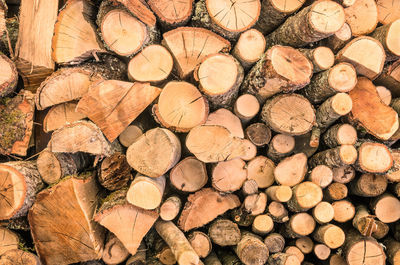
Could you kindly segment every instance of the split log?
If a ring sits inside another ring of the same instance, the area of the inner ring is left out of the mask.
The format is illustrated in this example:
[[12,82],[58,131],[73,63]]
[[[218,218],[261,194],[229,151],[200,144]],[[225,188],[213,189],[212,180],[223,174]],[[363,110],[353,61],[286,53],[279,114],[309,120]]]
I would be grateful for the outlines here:
[[243,232],[240,242],[236,245],[235,251],[240,260],[246,265],[260,265],[265,264],[268,258],[269,254],[268,248],[266,246],[257,236],[248,232]]
[[378,11],[376,2],[372,0],[356,0],[354,4],[344,10],[346,18],[346,23],[350,26],[353,36],[367,35],[372,32],[373,32],[376,27],[378,23]]
[[334,123],[338,119],[343,116],[349,114],[352,109],[352,98],[348,94],[344,93],[338,93],[331,97],[322,103],[316,111],[316,122],[319,130],[324,131]]
[[248,162],[247,169],[247,179],[252,179],[256,181],[258,189],[259,188],[266,188],[272,185],[275,181],[274,176],[275,164],[271,160],[266,157],[262,156],[258,156]]
[[374,212],[377,218],[381,221],[385,223],[390,223],[398,221],[400,218],[400,200],[392,195],[387,193],[383,194],[378,197],[374,198],[372,202],[371,203],[371,208]]
[[170,247],[179,265],[194,264],[198,264],[200,260],[199,257],[190,244],[183,233],[179,228],[174,225],[171,221],[167,222],[158,220],[155,225],[156,230],[159,234]]
[[247,171],[246,164],[241,158],[237,158],[232,160],[219,162],[213,167],[212,172],[212,187],[218,191],[227,193],[232,192],[239,190],[242,186],[247,177],[248,173]]
[[199,125],[201,126],[194,127],[188,134],[186,138],[186,146],[189,150],[189,151],[195,155],[197,159],[206,163],[224,161],[239,158],[245,159],[249,154],[254,152],[253,148],[246,142],[249,140],[244,140],[235,136],[224,127],[217,125]]
[[237,196],[232,194],[224,195],[224,196],[210,188],[205,188],[193,194],[189,195],[188,200],[186,203],[179,219],[179,226],[183,231],[187,231],[195,228],[200,227],[208,223],[214,219],[219,215],[231,209],[238,207],[241,204]]
[[333,181],[338,183],[342,183],[344,184],[348,183],[354,179],[356,173],[354,168],[351,166],[344,166],[340,167],[337,167],[333,168]]
[[381,42],[386,52],[387,57],[386,60],[395,60],[400,58],[400,46],[398,43],[399,34],[400,30],[400,19],[397,19],[389,24],[379,27],[373,32],[371,36]]
[[274,254],[269,257],[268,262],[269,265],[300,265],[301,263],[295,255],[284,253],[279,252]]
[[331,224],[328,224],[318,227],[314,233],[314,238],[315,240],[324,244],[330,248],[335,249],[343,245],[345,241],[345,234],[343,230],[338,226]]
[[52,56],[52,41],[58,10],[58,1],[31,1],[21,1],[19,20],[19,29],[18,38],[15,49],[15,55],[16,67],[24,82],[24,89],[34,92],[44,79],[54,71],[55,65]]
[[314,76],[313,77],[309,86],[305,87],[300,93],[304,95],[312,104],[320,103],[324,101],[337,93],[344,92],[349,92],[356,86],[357,82],[357,74],[355,68],[349,63],[338,63],[333,67]]
[[115,265],[119,264],[124,261],[128,258],[129,254],[128,250],[124,247],[120,240],[113,234],[109,233],[106,239],[102,256],[102,260],[108,265]]
[[156,178],[144,176],[138,173],[130,185],[128,190],[126,198],[128,202],[138,207],[148,210],[152,210],[158,207],[161,203],[164,192],[166,181],[165,176],[161,176]]
[[96,155],[110,155],[112,152],[110,143],[106,139],[103,135],[101,131],[96,125],[91,122],[87,121],[78,121],[68,125],[67,125],[53,132],[51,139],[48,144],[49,151],[57,153],[59,152],[64,153],[69,153],[84,152]]
[[343,7],[337,3],[329,0],[322,0],[314,3],[310,6],[306,7],[296,14],[290,17],[277,29],[266,37],[267,43],[267,48],[277,44],[295,47],[302,47],[310,43],[315,42],[330,36],[340,29],[345,22],[345,13]]
[[267,156],[274,161],[279,161],[287,156],[291,154],[295,147],[295,138],[292,136],[284,134],[276,134],[272,139],[269,145],[268,146]]
[[4,227],[1,227],[0,225],[0,234],[2,239],[0,243],[0,257],[8,251],[10,250],[17,249],[19,248],[20,240],[19,235],[10,230]]
[[18,95],[12,98],[4,98],[0,104],[0,154],[7,155],[13,154],[21,156],[26,156],[29,147],[33,129],[34,103],[34,95],[29,91],[21,90]]
[[168,0],[161,0],[163,1],[155,0],[149,0],[147,3],[157,17],[161,25],[164,29],[168,29],[182,26],[186,25],[189,21],[191,17],[193,9],[193,0],[188,0],[176,2]]
[[240,34],[237,42],[232,51],[232,55],[238,60],[245,69],[248,69],[255,63],[260,59],[265,50],[266,46],[266,41],[264,36],[262,32],[261,32],[256,29],[250,29]]
[[13,250],[9,250],[2,255],[0,257],[0,264],[11,265],[23,265],[27,264],[34,265],[40,265],[42,264],[39,259],[36,255],[30,252],[21,250],[19,249],[11,249]]
[[392,100],[392,94],[390,90],[383,86],[376,86],[376,89],[379,96],[383,103],[387,105],[391,105],[390,104]]
[[362,174],[362,175],[350,183],[350,191],[354,194],[358,196],[365,197],[376,197],[382,194],[386,191],[387,185],[387,181],[386,177],[382,175],[368,174]]
[[342,183],[331,183],[324,191],[324,199],[328,201],[336,201],[341,200],[346,198],[348,194],[348,189],[346,185]]
[[170,181],[173,187],[179,190],[186,192],[195,192],[201,189],[208,181],[208,177],[206,168],[205,163],[191,156],[186,158],[182,160],[175,166],[171,170],[169,176]]
[[164,201],[160,207],[159,214],[160,214],[160,218],[164,220],[165,221],[171,221],[176,218],[180,211],[182,204],[181,200],[179,197],[175,196],[171,196]]
[[332,169],[324,165],[319,165],[314,168],[311,171],[308,176],[308,180],[316,184],[322,188],[326,188],[328,185],[332,183],[333,179],[333,174]]
[[267,203],[267,195],[264,193],[255,193],[257,194],[248,195],[245,199],[243,203],[244,208],[247,212],[249,214],[255,216],[259,215],[265,211]]
[[250,125],[245,129],[245,137],[251,141],[255,146],[259,147],[263,147],[269,143],[271,139],[271,131],[267,125],[263,123],[254,123]]
[[310,254],[313,250],[314,246],[314,242],[313,241],[310,237],[306,236],[298,238],[295,241],[295,246],[304,254]]
[[198,231],[192,231],[188,236],[188,240],[192,247],[198,255],[200,258],[204,258],[208,256],[210,253],[212,249],[212,244],[210,239],[205,233]]
[[143,131],[141,127],[137,125],[130,125],[119,135],[118,139],[121,144],[122,145],[127,148],[132,144],[142,135],[143,135]]
[[242,126],[240,119],[229,110],[224,108],[221,108],[209,114],[205,123],[203,124],[208,125],[219,125],[224,127],[230,131],[230,133],[237,137],[242,138],[244,138],[244,134]]
[[97,23],[105,48],[119,55],[128,57],[135,54],[142,49],[155,41],[159,38],[159,34],[155,28],[156,27],[150,27],[143,23],[124,8],[124,6],[114,1],[114,2],[107,0],[101,2],[97,16]]
[[393,265],[398,264],[400,261],[400,242],[397,241],[392,238],[389,238],[384,241],[384,245],[386,246],[386,252],[388,257],[388,261]]
[[186,27],[179,27],[163,34],[163,39],[162,43],[171,53],[174,58],[176,68],[180,77],[181,78],[185,78],[190,75],[198,64],[211,54],[221,52],[229,52],[231,47],[229,41],[210,31],[202,28]]
[[323,195],[321,187],[309,181],[305,181],[297,185],[292,188],[293,194],[291,198],[287,204],[289,209],[294,212],[303,212],[315,207],[318,203],[322,201]]
[[[354,39],[345,45],[336,55],[336,61],[341,62],[346,62],[351,64],[356,68],[357,74],[362,75],[372,80],[379,76],[383,69],[384,63],[386,59],[386,55],[383,47],[381,43],[377,40],[373,38],[366,36],[362,36]],[[369,50],[369,56],[365,56],[365,54],[359,52],[365,50]]]
[[68,124],[72,123],[76,121],[81,120],[87,117],[85,114],[76,111],[77,102],[65,102],[67,103],[62,103],[54,106],[48,111],[43,121],[43,131],[47,133],[61,128]]
[[378,20],[380,23],[385,25],[390,23],[398,19],[400,19],[400,11],[399,6],[400,8],[400,3],[397,1],[381,0],[377,0],[378,16]]
[[315,167],[318,165],[325,165],[331,167],[338,167],[350,165],[354,164],[356,162],[358,154],[356,149],[351,145],[342,145],[337,147],[320,152],[311,157],[309,163],[311,167]]
[[291,47],[277,45],[269,49],[251,69],[244,80],[241,90],[246,93],[252,94],[256,96],[260,103],[264,103],[266,99],[280,92],[292,92],[301,89],[310,83],[313,69],[312,63],[299,51]]
[[26,161],[14,161],[0,164],[0,176],[2,185],[0,190],[1,198],[0,203],[1,207],[0,216],[0,220],[20,217],[26,215],[34,202],[38,192],[44,188],[44,185],[34,162]]
[[286,185],[291,187],[296,185],[303,181],[307,172],[308,167],[307,166],[307,156],[303,153],[299,153],[292,156],[286,158],[281,161],[276,167],[274,171],[275,180],[278,184],[282,185]]
[[238,244],[241,238],[241,232],[239,229],[238,225],[229,220],[225,219],[218,219],[215,221],[209,226],[208,233],[212,242],[218,245],[223,247],[226,246],[234,246]]
[[261,4],[259,0],[250,2],[243,1],[239,1],[232,4],[230,1],[202,0],[195,4],[194,14],[192,20],[195,25],[204,27],[212,30],[229,39],[236,39],[240,33],[252,27],[257,21],[260,15]]
[[258,113],[260,109],[260,105],[256,97],[250,94],[243,94],[237,98],[235,103],[234,106],[234,112],[236,116],[240,118],[241,122],[245,124],[255,117]]
[[142,50],[134,57],[130,61],[128,65],[128,76],[130,80],[135,81],[144,82],[148,82],[156,84],[161,82],[168,78],[173,68],[173,59],[171,55],[168,50],[164,47],[160,45],[149,45]]
[[324,201],[322,201],[319,203],[313,208],[312,213],[312,214],[314,218],[319,224],[323,224],[328,223],[333,220],[334,216],[334,209],[332,205],[328,202]]
[[101,185],[108,190],[112,191],[117,190],[122,188],[132,179],[131,170],[125,156],[119,152],[114,152],[111,156],[107,157],[103,160],[99,169],[98,176],[98,180]]
[[329,128],[324,134],[322,138],[324,143],[329,147],[332,148],[342,145],[353,145],[356,143],[357,139],[357,132],[355,128],[349,124],[338,124]]
[[268,210],[267,211],[269,216],[277,223],[284,223],[288,221],[289,221],[289,215],[288,211],[282,203],[276,201],[272,201],[268,206]]
[[313,72],[316,73],[326,70],[330,69],[334,64],[335,58],[334,54],[330,48],[322,46],[312,49],[299,49],[300,53],[301,52],[312,62],[313,66]]
[[288,202],[291,198],[293,193],[290,187],[288,186],[282,185],[279,185],[275,186],[271,186],[266,189],[266,193],[271,200],[279,202]]
[[156,22],[156,18],[154,14],[145,2],[143,2],[140,0],[115,0],[118,2],[124,5],[131,13],[148,26],[153,27],[155,26]]
[[257,182],[253,179],[249,179],[244,182],[241,189],[241,193],[245,196],[246,196],[257,193],[258,191],[258,186]]
[[274,224],[273,220],[269,215],[265,214],[261,214],[257,216],[256,216],[254,220],[253,219],[252,229],[253,233],[260,235],[265,235],[271,232],[274,228]]
[[386,236],[389,231],[389,229],[388,225],[378,220],[375,220],[375,216],[371,215],[366,206],[362,205],[359,205],[356,209],[356,213],[352,221],[352,223],[353,227],[357,229],[363,236],[372,236],[375,238],[380,239]]
[[332,205],[334,209],[334,221],[341,223],[344,223],[350,221],[355,215],[355,207],[350,201],[346,200],[340,200],[332,203]]
[[[154,224],[158,217],[158,214],[154,211],[145,210],[137,207],[127,202],[126,197],[127,189],[123,189],[111,193],[104,201],[94,216],[94,220],[106,228],[111,232],[119,239],[130,254],[135,255],[137,252],[143,238]],[[132,225],[125,225],[130,224]]]
[[314,230],[316,223],[312,216],[307,213],[303,212],[304,213],[299,213],[293,214],[290,218],[289,223],[288,221],[285,225],[286,230],[285,232],[288,236],[293,238],[306,236],[311,234]]
[[15,91],[16,89],[17,84],[18,80],[18,76],[17,69],[13,61],[11,61],[8,57],[1,53],[0,54],[0,63],[2,70],[2,74],[0,78],[0,97],[3,97],[9,95]]
[[240,63],[231,55],[227,54],[218,53],[216,54],[211,54],[206,57],[194,71],[194,78],[199,84],[199,89],[207,98],[211,105],[212,109],[216,109],[222,107],[228,108],[233,104],[238,95],[239,89],[244,77],[244,70]]
[[87,154],[78,152],[74,154],[70,153],[54,153],[47,150],[43,150],[39,155],[36,163],[38,171],[43,181],[48,184],[51,185],[56,183],[63,178],[70,175],[75,175],[81,172],[91,166],[92,160]]
[[127,149],[127,160],[130,166],[143,175],[155,178],[163,175],[179,161],[181,154],[181,145],[179,139],[169,130],[161,128],[155,128],[148,131],[143,135]]
[[345,46],[346,43],[351,40],[352,34],[351,29],[349,25],[350,24],[344,23],[342,27],[332,35],[322,41],[322,43],[328,47],[335,53]]
[[103,79],[122,79],[126,73],[126,66],[122,61],[115,57],[107,54],[103,55],[99,54],[99,62],[89,62],[76,67],[69,67],[61,68],[48,77],[40,86],[37,90],[35,101],[37,109],[42,110],[54,105],[70,101],[79,99],[88,92],[91,84]]
[[92,220],[95,209],[99,200],[98,193],[100,192],[97,186],[94,175],[90,172],[82,175],[66,178],[57,184],[39,193],[35,202],[29,212],[28,219],[30,224],[32,237],[35,244],[35,248],[40,258],[44,264],[68,264],[83,261],[87,261],[101,258],[103,247],[104,236],[102,228]]
[[390,151],[388,147],[380,143],[374,142],[369,142],[367,141],[360,144],[358,148],[358,159],[355,165],[358,170],[363,172],[378,173],[384,173],[388,171],[393,165],[393,159]]
[[283,251],[283,249],[285,245],[285,240],[283,236],[277,233],[271,233],[265,238],[264,242],[268,249],[269,249],[269,253],[277,253]]
[[198,125],[204,124],[207,118],[209,109],[208,103],[197,88],[193,85],[189,83],[180,81],[171,81],[163,88],[158,99],[158,102],[152,107],[153,114],[157,122],[167,128],[177,132],[187,132]]
[[83,0],[76,0],[72,1],[68,1],[58,15],[54,28],[54,35],[52,41],[52,57],[55,62],[59,64],[78,64],[90,57],[93,53],[100,52],[104,52],[103,47],[96,34],[95,19],[95,6],[92,2]]

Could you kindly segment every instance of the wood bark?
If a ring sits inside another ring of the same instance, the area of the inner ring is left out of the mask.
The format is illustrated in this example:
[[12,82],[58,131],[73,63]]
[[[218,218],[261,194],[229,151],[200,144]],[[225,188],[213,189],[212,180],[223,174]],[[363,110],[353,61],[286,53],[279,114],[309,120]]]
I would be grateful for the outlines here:
[[342,27],[332,35],[322,41],[322,43],[328,47],[335,53],[345,46],[348,41],[350,41],[352,34],[349,24],[345,23],[344,23]]
[[348,114],[352,109],[352,98],[348,94],[344,93],[338,93],[331,97],[322,103],[316,111],[316,122],[319,130],[324,131],[332,125],[337,120],[341,117]]
[[312,49],[299,49],[299,51],[303,53],[312,63],[313,65],[313,72],[316,73],[326,70],[330,68],[334,65],[334,54],[330,48],[322,46]]
[[283,249],[285,245],[285,240],[283,236],[277,233],[271,233],[265,238],[264,242],[268,249],[269,249],[269,253],[274,253],[281,252]]
[[127,161],[126,156],[118,152],[114,152],[111,156],[105,158],[102,162],[100,168],[98,172],[98,178],[100,185],[101,185],[108,190],[112,191],[120,189],[127,185],[128,182],[132,179],[131,170]]
[[271,131],[267,125],[263,123],[254,123],[250,125],[245,129],[245,137],[251,141],[252,143],[258,147],[263,147],[269,143],[271,139]]
[[312,167],[319,165],[325,165],[331,167],[338,167],[355,164],[358,155],[356,149],[351,145],[343,145],[338,147],[337,147],[320,152],[316,154],[311,158],[309,162]]
[[387,57],[386,60],[392,61],[400,58],[400,48],[396,40],[398,39],[398,35],[400,30],[400,20],[396,20],[391,23],[377,28],[372,34],[371,36],[381,42],[386,52]]
[[260,265],[265,264],[268,258],[269,254],[268,247],[267,249],[266,245],[255,235],[248,232],[247,233],[243,233],[240,241],[236,247],[235,251],[237,255],[242,262],[247,265]]
[[0,80],[0,96],[3,97],[9,95],[15,91],[17,86],[18,76],[17,69],[13,61],[11,61],[8,57],[1,53],[0,56],[0,64],[3,70],[1,79]]
[[241,232],[237,224],[227,219],[217,219],[210,225],[208,230],[208,234],[213,243],[223,247],[226,246],[233,246],[238,244],[241,238]]

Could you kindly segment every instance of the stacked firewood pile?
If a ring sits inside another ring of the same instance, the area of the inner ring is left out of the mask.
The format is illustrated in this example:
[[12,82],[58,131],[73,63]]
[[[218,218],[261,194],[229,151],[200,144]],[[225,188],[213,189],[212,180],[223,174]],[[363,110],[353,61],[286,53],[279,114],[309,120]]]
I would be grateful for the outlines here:
[[34,0],[0,1],[0,155],[0,265],[126,264],[235,265],[296,265],[300,264],[359,265],[400,265],[400,149],[396,143],[400,138],[400,0],[102,0]]

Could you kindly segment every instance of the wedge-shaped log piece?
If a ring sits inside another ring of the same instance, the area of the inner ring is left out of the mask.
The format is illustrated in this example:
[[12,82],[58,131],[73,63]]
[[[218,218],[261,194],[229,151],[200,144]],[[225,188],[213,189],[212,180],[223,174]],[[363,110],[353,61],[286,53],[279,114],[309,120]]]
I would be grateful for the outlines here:
[[397,112],[390,107],[384,104],[379,97],[375,87],[371,81],[364,77],[360,77],[356,86],[349,94],[353,103],[352,109],[349,115],[350,119],[356,122],[363,127],[370,133],[376,137],[383,140],[387,140],[396,132],[399,127],[399,124]]
[[144,23],[150,27],[154,27],[156,23],[156,18],[152,11],[149,8],[144,1],[140,0],[114,0],[122,4],[134,15]]
[[99,209],[94,216],[94,220],[109,230],[119,239],[130,254],[134,255],[136,252],[143,238],[150,229],[158,217],[158,214],[154,211],[145,210],[137,207],[127,202],[126,199],[127,189],[122,189],[110,194],[104,201]]
[[58,105],[53,106],[47,113],[45,118],[43,122],[43,129],[45,133],[50,132],[61,128],[66,125],[82,119],[86,118],[86,115],[76,111],[77,102],[65,102],[67,103],[62,103]]
[[4,99],[2,104],[0,104],[0,153],[4,155],[14,154],[22,156],[26,156],[31,138],[33,126],[34,106],[34,95],[29,91],[21,90],[18,95],[13,98],[8,98]]
[[244,134],[241,122],[239,118],[230,111],[227,109],[221,108],[209,114],[207,119],[205,123],[205,125],[219,125],[224,127],[230,131],[230,133],[237,137],[242,138],[244,138]]
[[356,0],[352,6],[345,8],[346,22],[350,27],[353,35],[354,36],[366,35],[374,31],[378,23],[378,10],[376,2],[373,0]]
[[166,28],[170,28],[185,25],[190,19],[192,14],[193,8],[193,4],[194,0],[173,1],[169,0],[149,0],[148,4],[158,18],[162,27]]
[[161,90],[159,88],[151,86],[147,83],[133,83],[116,80],[108,80],[96,83],[91,86],[88,93],[82,97],[77,106],[77,111],[87,115],[94,123],[96,123],[110,142],[114,141],[134,119],[138,117],[141,112],[145,110],[148,106],[159,94]]
[[64,179],[54,186],[39,193],[35,202],[29,212],[28,218],[30,225],[32,235],[36,250],[43,264],[67,264],[101,258],[103,247],[104,236],[103,229],[96,223],[92,219],[96,207],[99,200],[98,194],[99,190],[95,178],[91,172],[86,174],[77,176],[72,176]]
[[126,154],[127,156],[127,160],[130,166],[143,175],[155,178],[162,176],[179,161],[181,154],[181,145],[179,139],[172,132],[167,129],[161,128],[155,128],[148,131],[137,139],[128,149]]
[[219,125],[201,125],[192,129],[188,134],[186,140],[186,146],[189,150],[189,151],[195,155],[197,159],[206,163],[230,160],[237,158],[241,158],[244,159],[252,150],[248,140],[241,139],[235,136],[227,129]]
[[0,96],[2,97],[10,94],[15,91],[17,85],[18,79],[18,75],[16,67],[13,61],[11,61],[8,57],[3,54],[0,53],[0,63],[2,71],[0,77]]
[[219,215],[225,213],[226,211],[240,206],[240,202],[238,197],[233,194],[222,195],[218,192],[213,189],[209,188],[205,188],[193,194],[189,195],[188,200],[186,203],[179,219],[179,226],[183,231],[187,231],[195,228],[200,227],[210,222],[215,219]]
[[393,22],[384,26],[379,27],[373,32],[372,37],[373,37],[379,41],[380,41],[384,48],[387,53],[387,60],[395,60],[400,58],[400,36],[399,38],[400,30],[400,19],[398,19]]
[[374,81],[376,85],[384,86],[388,89],[389,89],[393,97],[396,98],[400,96],[400,60],[399,60],[387,65],[384,68],[381,75]]
[[175,60],[177,69],[180,77],[184,78],[191,74],[195,68],[207,55],[219,52],[228,52],[231,47],[230,42],[216,34],[206,29],[190,27],[180,27],[163,34],[163,45],[169,49]]
[[54,152],[61,152],[70,153],[83,152],[90,153],[96,155],[106,155],[106,156],[111,154],[111,146],[104,136],[101,131],[96,125],[91,122],[85,121],[78,121],[74,123],[66,126],[54,132],[53,133],[50,141],[48,144],[49,151]]
[[95,13],[95,5],[91,1],[81,0],[73,0],[67,2],[63,9],[60,12],[57,19],[54,30],[54,35],[52,41],[52,57],[55,62],[61,64],[77,64],[81,62],[92,55],[92,53],[104,51],[101,43],[96,36],[96,28],[94,23]]

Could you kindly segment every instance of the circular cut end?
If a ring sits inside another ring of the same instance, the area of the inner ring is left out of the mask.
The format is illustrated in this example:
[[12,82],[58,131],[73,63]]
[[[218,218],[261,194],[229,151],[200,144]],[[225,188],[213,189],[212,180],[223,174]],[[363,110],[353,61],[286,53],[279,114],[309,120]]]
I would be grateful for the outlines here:
[[24,180],[25,178],[23,175],[13,168],[9,166],[5,165],[1,165],[0,170],[0,182],[2,185],[0,191],[0,220],[10,219],[22,206],[24,202],[26,194],[26,185]]
[[290,200],[292,196],[292,189],[288,186],[280,185],[282,186],[278,186],[275,193],[276,198],[281,202],[286,202]]
[[333,1],[325,0],[323,1],[319,1],[313,5],[309,14],[309,21],[313,29],[318,32],[327,34],[331,33],[335,33],[337,31],[342,27],[345,22],[345,15],[343,7],[339,4]]
[[208,236],[202,232],[196,230],[193,234],[189,235],[188,239],[191,245],[195,251],[199,256],[199,257],[204,258],[210,253],[212,247],[211,242]]
[[37,163],[37,167],[41,177],[43,181],[47,183],[47,184],[51,184],[55,183],[60,179],[62,174],[61,165],[57,158],[56,157],[52,152],[48,151],[44,151],[38,156]]
[[143,135],[143,132],[138,126],[134,125],[130,125],[120,134],[119,139],[120,142],[123,146],[128,147],[133,143],[142,135]]
[[[272,216],[280,218],[281,217],[287,217],[288,213],[288,212],[285,207],[282,203],[276,201],[272,201],[268,206],[268,211]],[[288,221],[286,220],[281,220],[284,221]]]
[[258,114],[258,113],[260,109],[260,105],[256,97],[250,94],[246,94],[239,96],[235,104],[235,109],[237,113],[241,116],[248,118],[253,117]]
[[341,228],[335,225],[330,225],[325,232],[323,238],[324,242],[329,248],[334,249],[335,249],[343,245],[345,240],[345,234]]
[[376,205],[375,206],[375,214],[379,220],[385,223],[392,223],[398,221],[400,218],[400,203],[399,199],[398,199],[393,196],[385,196],[384,198],[380,199]]
[[313,210],[313,214],[316,220],[320,223],[329,223],[334,217],[334,210],[333,206],[330,203],[323,201],[319,203],[318,203],[314,209]]
[[369,239],[364,239],[359,241],[358,241],[350,247],[347,252],[346,259],[348,264],[361,265],[385,265],[386,256],[382,247],[378,243],[373,241]]
[[334,209],[334,219],[336,222],[343,223],[349,221],[354,217],[355,213],[355,209],[354,205],[350,202],[346,200],[343,200],[339,201],[335,201],[332,205]]
[[279,184],[289,186],[291,187],[296,185],[302,181],[307,171],[307,156],[303,153],[299,153],[289,157],[288,157],[281,161],[277,166],[274,171],[275,179]]
[[332,99],[332,108],[338,115],[343,116],[347,114],[351,111],[352,107],[352,100],[350,96],[346,93],[337,93]]
[[290,221],[290,225],[293,232],[301,236],[306,236],[312,233],[314,229],[316,224],[314,218],[310,215],[307,213],[299,213],[292,216]]
[[173,60],[171,55],[166,48],[160,45],[150,45],[142,50],[142,51],[130,60],[128,67],[128,77],[132,80],[143,82],[158,82],[164,80],[168,77],[172,70],[173,66]]
[[250,140],[246,139],[243,140],[243,144],[244,146],[246,151],[245,153],[241,158],[246,161],[250,161],[252,159],[256,157],[257,153],[257,148]]
[[279,0],[269,0],[270,3],[274,8],[283,13],[291,14],[292,13],[299,9],[304,3],[304,1],[302,0],[289,0],[285,1]]
[[334,34],[336,38],[338,38],[340,40],[345,41],[349,40],[352,36],[351,28],[350,28],[349,24],[345,23],[344,23],[342,27]]
[[314,251],[315,255],[317,256],[319,260],[324,260],[328,259],[331,253],[331,251],[329,247],[324,244],[317,244],[316,246],[315,244]]
[[162,198],[163,192],[153,183],[146,181],[140,181],[131,185],[127,193],[127,201],[132,204],[141,208],[146,209],[150,209],[148,210],[154,209],[160,205]]
[[333,171],[328,167],[324,165],[319,165],[312,169],[310,176],[310,180],[314,183],[323,188],[327,187],[332,182],[333,178]]
[[103,39],[109,49],[122,56],[128,56],[132,54],[137,52],[142,46],[148,33],[145,25],[127,12],[119,9],[114,9],[106,14],[102,22],[101,27],[101,31]]
[[261,215],[256,216],[253,222],[253,226],[254,232],[261,234],[266,234],[272,231],[273,227],[274,227],[274,223],[271,217],[265,214],[261,214]]
[[160,210],[160,214],[159,212],[161,219],[163,219],[165,221],[170,221],[174,219],[178,214],[180,210],[179,205],[177,205],[177,203],[172,200],[167,200],[161,205]]
[[289,246],[285,248],[285,253],[292,255],[293,255],[301,262],[305,261],[304,260],[304,255],[301,251],[300,249],[295,246]]
[[259,60],[264,52],[266,47],[266,42],[264,37],[262,33],[254,28],[242,33],[235,47],[236,55],[240,58],[244,60],[248,63],[253,63]]
[[376,86],[376,90],[380,98],[384,104],[389,105],[390,105],[392,99],[392,95],[390,91],[386,87],[382,86]]
[[274,183],[275,179],[274,178],[274,172],[275,166],[274,162],[266,157],[262,156],[257,156],[248,163],[247,170],[247,175],[248,173],[247,179],[252,179],[256,181],[259,188],[266,188],[270,186]]
[[206,58],[200,65],[197,73],[200,85],[204,93],[211,96],[217,95],[221,95],[226,93],[234,87],[239,75],[239,71],[238,66],[233,57],[229,55],[225,54],[215,54]]
[[187,192],[195,192],[201,189],[207,182],[208,178],[206,169],[205,164],[194,157],[188,157],[179,162],[170,172],[170,180],[173,186],[182,191]]
[[311,62],[299,51],[291,47],[285,46],[275,46],[267,51],[267,55],[269,55],[273,68],[277,74],[287,79],[290,84],[301,86],[302,85],[307,85],[310,81],[312,74],[313,67]]
[[202,124],[206,121],[208,113],[208,105],[202,95],[197,89],[196,87],[191,84],[186,82],[172,81],[166,85],[160,94],[158,102],[158,110],[156,114],[160,122],[166,127],[175,129],[176,131],[185,132],[198,125]]
[[217,190],[223,192],[232,192],[240,189],[245,181],[247,177],[246,163],[242,159],[238,158],[232,160],[220,162],[216,165],[212,173],[212,186]]
[[321,187],[312,182],[307,181],[302,183],[295,187],[294,196],[299,206],[305,209],[309,209],[315,206],[320,202],[322,201],[322,200],[323,195]]
[[179,258],[177,261],[178,264],[198,264],[200,260],[199,257],[196,252],[192,251],[185,251],[180,253]]
[[332,67],[329,71],[328,80],[329,86],[333,89],[338,92],[347,92],[351,90],[356,86],[357,82],[357,74],[355,69],[351,64],[347,63],[340,63]]
[[293,136],[282,134],[278,134],[274,136],[271,142],[272,145],[274,149],[278,152],[282,154],[286,154],[290,152],[294,149],[295,145],[295,140]]
[[389,51],[395,55],[400,56],[400,19],[398,19],[391,24],[388,30],[386,38],[386,46]]
[[356,161],[357,157],[357,151],[354,147],[353,145],[343,145],[341,146],[340,147],[339,154],[342,161],[344,163],[348,165],[350,165],[354,163]]
[[370,143],[366,142],[368,143],[363,143],[359,149],[359,164],[362,169],[368,172],[375,173],[384,173],[392,167],[393,163],[393,159],[391,154],[389,150],[385,145],[377,143]]
[[340,145],[353,145],[356,143],[357,139],[357,133],[356,129],[352,126],[348,124],[342,124],[338,130],[337,133],[337,140]]
[[330,68],[334,65],[335,58],[334,54],[330,48],[322,46],[318,47],[314,50],[314,60],[321,70],[326,70]]
[[236,0],[237,1],[227,0],[221,0],[217,1],[211,0],[205,0],[206,6],[209,15],[213,21],[215,23],[220,27],[225,30],[232,32],[241,32],[252,27],[257,21],[259,17],[260,13],[261,5],[260,1]]
[[303,252],[301,253],[307,254],[311,253],[313,249],[314,243],[312,239],[310,237],[304,236],[305,237],[298,238],[295,242],[296,247],[300,249]]

